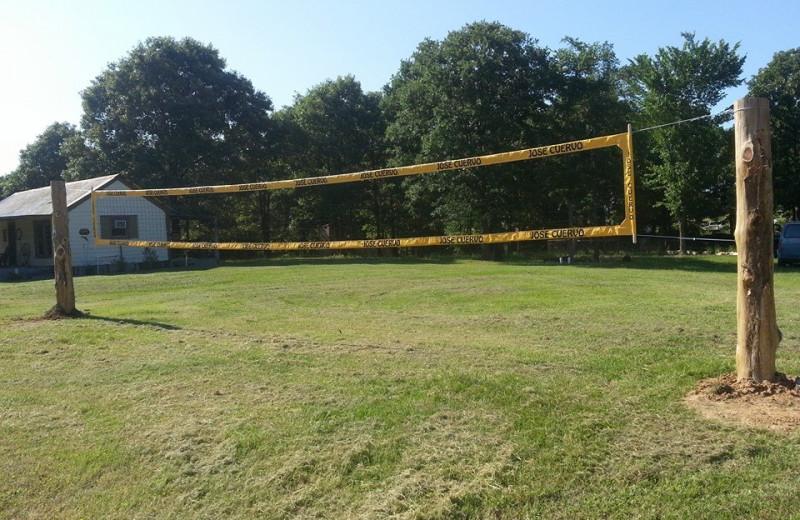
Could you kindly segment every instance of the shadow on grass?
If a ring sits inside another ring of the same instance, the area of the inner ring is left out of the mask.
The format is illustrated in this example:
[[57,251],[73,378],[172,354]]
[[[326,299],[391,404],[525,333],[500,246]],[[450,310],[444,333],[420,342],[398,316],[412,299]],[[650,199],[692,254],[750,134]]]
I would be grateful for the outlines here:
[[280,266],[315,265],[379,265],[383,264],[394,265],[409,265],[432,264],[446,265],[455,263],[461,260],[469,259],[469,257],[437,255],[424,257],[406,256],[387,256],[383,257],[371,256],[338,256],[316,257],[281,257],[235,260],[223,260],[222,267],[257,267]]
[[715,257],[686,256],[682,257],[674,256],[658,257],[642,256],[632,256],[629,261],[625,261],[620,258],[608,259],[597,262],[587,262],[579,265],[590,268],[611,269],[663,270],[718,273],[737,273],[737,264],[735,258],[720,259]]
[[155,327],[166,330],[182,330],[181,328],[173,325],[151,321],[105,317],[88,314],[84,314],[80,319],[86,319],[102,321],[118,324],[120,324]]
[[[179,272],[202,271],[212,270],[220,266],[220,264],[199,264],[195,265],[191,264],[187,266],[176,265],[161,267],[149,268],[145,269],[145,268],[117,273],[104,273],[96,276],[139,275]],[[96,274],[90,275],[95,276]]]
[[[737,273],[736,257],[697,256],[655,256],[606,257],[597,262],[581,256],[571,265],[559,264],[558,257],[537,255],[529,256],[511,256],[501,261],[484,261],[492,264],[565,268],[576,267],[602,269],[669,270],[697,272]],[[455,255],[405,256],[388,256],[384,257],[368,256],[355,256],[302,257],[282,257],[236,260],[225,260],[222,265],[226,267],[249,267],[315,265],[422,265],[427,264],[446,265],[468,260],[480,261],[479,257]]]
[[[654,256],[634,256],[627,262],[617,259],[600,260],[602,262],[587,262],[581,265],[600,268],[619,268],[653,270],[674,270],[716,273],[737,273],[738,269],[736,256],[719,257],[715,256],[666,256],[662,257]],[[780,266],[774,264],[774,273],[800,273],[800,264],[793,266]]]
[[578,256],[572,264],[560,263],[558,256],[549,255],[543,256],[512,256],[503,261],[498,263],[502,264],[524,266],[536,266],[569,269],[574,267],[598,269],[656,270],[671,270],[696,272],[737,273],[736,257],[699,256],[669,256],[643,255],[607,256],[595,261],[586,256]]

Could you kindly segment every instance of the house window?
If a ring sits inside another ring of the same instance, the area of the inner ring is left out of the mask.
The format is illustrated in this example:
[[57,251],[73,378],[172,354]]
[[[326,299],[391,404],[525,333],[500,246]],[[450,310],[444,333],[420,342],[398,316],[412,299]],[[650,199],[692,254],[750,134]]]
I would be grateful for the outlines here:
[[34,252],[36,258],[47,258],[52,257],[52,244],[51,221],[34,221]]
[[125,240],[138,239],[138,219],[136,215],[117,215],[113,216],[101,216],[100,223],[100,234],[103,239],[112,239]]

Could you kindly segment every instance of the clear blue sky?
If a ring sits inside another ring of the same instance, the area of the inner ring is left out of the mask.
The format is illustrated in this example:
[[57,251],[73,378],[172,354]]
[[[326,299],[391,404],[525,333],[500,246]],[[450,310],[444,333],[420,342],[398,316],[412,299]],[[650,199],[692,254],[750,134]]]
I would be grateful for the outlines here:
[[[573,36],[587,42],[612,42],[622,64],[639,53],[653,54],[660,46],[681,45],[680,32],[693,31],[700,38],[742,43],[740,52],[747,56],[744,78],[748,79],[778,51],[800,46],[800,0],[762,0],[758,2],[739,0],[640,0],[549,2],[534,0],[396,0],[277,1],[233,0],[0,0],[0,175],[16,168],[19,152],[54,121],[79,122],[82,110],[79,93],[112,62],[121,59],[139,42],[151,36],[191,37],[216,47],[232,69],[247,77],[273,100],[276,108],[291,104],[294,96],[329,78],[353,73],[365,90],[379,90],[425,37],[441,40],[448,32],[478,20],[497,21],[532,35],[543,46],[558,48],[563,36]],[[744,86],[730,93],[727,104],[747,93]]]

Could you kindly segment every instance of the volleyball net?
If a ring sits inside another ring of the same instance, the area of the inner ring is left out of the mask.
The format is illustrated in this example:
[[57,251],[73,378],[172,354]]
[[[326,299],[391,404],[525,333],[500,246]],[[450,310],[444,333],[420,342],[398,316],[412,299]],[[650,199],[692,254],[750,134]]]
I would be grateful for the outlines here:
[[[507,152],[399,167],[323,176],[251,183],[157,189],[114,189],[94,191],[91,196],[95,246],[123,246],[143,248],[167,248],[189,250],[274,251],[335,250],[491,244],[544,240],[560,240],[630,236],[636,243],[636,218],[632,136],[630,128],[628,132]],[[554,157],[612,147],[622,151],[622,183],[624,198],[624,219],[617,225],[608,225],[522,230],[493,233],[348,240],[329,240],[298,242],[234,242],[169,240],[166,225],[157,224],[169,211],[169,197],[246,194],[247,193],[389,179]]]

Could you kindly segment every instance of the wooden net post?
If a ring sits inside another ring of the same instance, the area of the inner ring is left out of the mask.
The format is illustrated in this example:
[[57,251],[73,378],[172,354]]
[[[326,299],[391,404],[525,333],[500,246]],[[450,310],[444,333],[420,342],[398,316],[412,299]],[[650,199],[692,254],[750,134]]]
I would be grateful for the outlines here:
[[51,181],[52,213],[52,232],[56,305],[53,310],[62,314],[69,315],[75,314],[75,300],[72,269],[71,252],[69,237],[69,223],[65,181]]
[[738,264],[737,303],[737,345],[736,352],[738,381],[751,380],[757,382],[765,380],[774,381],[776,377],[775,355],[780,339],[775,310],[773,275],[773,198],[771,144],[769,121],[769,101],[763,98],[745,98],[735,102],[735,143],[737,216],[735,234]]

